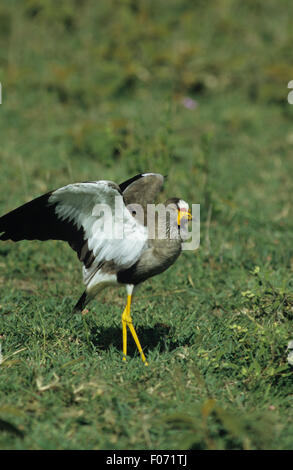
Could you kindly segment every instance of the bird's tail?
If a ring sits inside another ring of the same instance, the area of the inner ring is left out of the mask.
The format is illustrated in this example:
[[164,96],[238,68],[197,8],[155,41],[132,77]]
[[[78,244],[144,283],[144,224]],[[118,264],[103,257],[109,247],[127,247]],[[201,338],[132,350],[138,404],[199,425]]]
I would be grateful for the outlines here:
[[75,306],[73,310],[73,313],[75,313],[79,312],[83,310],[88,301],[88,298],[87,291],[85,290],[79,299]]

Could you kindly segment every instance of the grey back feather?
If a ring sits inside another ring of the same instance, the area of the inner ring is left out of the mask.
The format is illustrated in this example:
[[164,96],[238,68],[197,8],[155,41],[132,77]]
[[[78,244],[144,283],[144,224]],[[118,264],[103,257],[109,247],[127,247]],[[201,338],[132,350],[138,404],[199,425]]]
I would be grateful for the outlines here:
[[[164,177],[160,174],[152,173],[146,173],[148,174],[143,174],[134,179],[130,184],[125,187],[125,183],[123,183],[119,186],[123,188],[123,197],[125,204],[133,215],[137,218],[138,221],[144,225],[146,225],[147,204],[153,204],[158,194],[161,190],[163,186],[164,181]],[[142,207],[144,215],[143,221],[141,215],[136,209],[137,209],[136,205],[140,205]]]

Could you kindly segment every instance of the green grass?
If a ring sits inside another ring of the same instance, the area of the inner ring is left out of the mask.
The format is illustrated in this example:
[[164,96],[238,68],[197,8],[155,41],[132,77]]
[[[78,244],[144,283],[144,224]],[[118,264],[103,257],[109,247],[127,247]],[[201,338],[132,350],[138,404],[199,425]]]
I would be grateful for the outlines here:
[[[184,252],[174,266],[165,273],[146,282],[139,290],[133,310],[134,322],[150,366],[145,368],[131,340],[128,363],[122,361],[121,314],[126,300],[124,290],[108,290],[91,304],[87,316],[71,315],[72,308],[83,288],[79,263],[74,252],[62,242],[7,242],[0,244],[0,329],[3,360],[0,366],[0,448],[11,449],[293,449],[292,368],[287,361],[287,343],[292,340],[293,296],[292,191],[293,107],[287,103],[288,83],[293,77],[291,55],[293,36],[293,2],[220,0],[213,2],[178,0],[63,1],[37,0],[2,0],[0,8],[0,78],[3,102],[0,106],[0,210],[2,214],[47,191],[71,182],[105,178],[120,182],[139,172],[155,171],[168,175],[161,200],[175,195],[201,205],[201,245],[196,252]],[[182,104],[183,97],[192,97],[198,106],[191,110]]]

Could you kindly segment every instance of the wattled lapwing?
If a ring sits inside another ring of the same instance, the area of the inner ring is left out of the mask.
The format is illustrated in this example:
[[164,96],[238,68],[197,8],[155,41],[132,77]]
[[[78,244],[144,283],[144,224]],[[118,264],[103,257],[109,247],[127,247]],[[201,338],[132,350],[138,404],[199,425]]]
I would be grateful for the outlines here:
[[19,207],[0,218],[0,240],[47,240],[52,239],[66,241],[77,254],[79,259],[83,264],[83,278],[86,288],[75,306],[74,311],[82,311],[88,302],[92,299],[104,288],[110,286],[126,286],[127,294],[127,303],[122,315],[123,345],[123,360],[126,360],[127,350],[127,325],[131,332],[144,363],[147,363],[133,325],[130,311],[133,292],[135,287],[147,279],[164,271],[175,262],[181,251],[182,240],[181,228],[191,216],[188,204],[181,199],[175,198],[168,199],[162,206],[167,209],[169,216],[160,218],[156,211],[151,224],[146,216],[163,184],[164,178],[161,174],[147,173],[137,175],[119,185],[111,181],[99,181],[70,184],[43,195]]

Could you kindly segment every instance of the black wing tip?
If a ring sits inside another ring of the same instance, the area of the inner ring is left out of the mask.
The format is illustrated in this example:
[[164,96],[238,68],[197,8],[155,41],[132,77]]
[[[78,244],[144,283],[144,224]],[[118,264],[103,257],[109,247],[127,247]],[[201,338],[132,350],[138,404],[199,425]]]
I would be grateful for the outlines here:
[[129,179],[125,181],[120,184],[119,183],[119,187],[121,191],[122,192],[131,184],[135,181],[143,177],[143,175],[144,174],[140,173]]
[[81,312],[84,308],[87,302],[87,293],[85,290],[83,293],[76,304],[73,309],[73,313]]
[[144,173],[140,173],[129,179],[119,184],[119,189],[120,187],[121,192],[124,192],[127,187],[137,180],[146,176],[155,175],[159,175],[164,178],[167,178],[167,176],[162,175],[159,173],[150,172],[146,172]]
[[52,192],[49,192],[38,197],[14,209],[0,217],[0,240],[6,241],[7,240],[18,241],[26,239],[30,240],[34,239],[38,239],[38,236],[34,236],[34,227],[39,226],[35,221],[39,221],[40,215],[43,209],[47,206],[49,198]]

